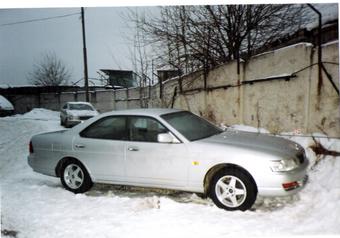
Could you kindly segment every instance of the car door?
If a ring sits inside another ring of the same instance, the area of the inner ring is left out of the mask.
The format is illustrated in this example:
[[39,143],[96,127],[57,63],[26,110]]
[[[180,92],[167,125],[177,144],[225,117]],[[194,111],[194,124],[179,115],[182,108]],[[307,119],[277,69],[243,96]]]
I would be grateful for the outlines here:
[[159,122],[154,118],[138,116],[131,116],[128,120],[128,124],[130,140],[127,144],[126,151],[126,171],[127,181],[139,185],[146,185],[160,187],[181,187],[186,186],[189,160],[186,145],[183,143],[157,143],[157,135],[160,133],[165,133],[169,131]]
[[75,137],[73,143],[73,148],[76,152],[77,158],[81,158],[82,161],[88,168],[97,181],[111,181],[115,182],[124,181],[124,177],[125,173],[124,170],[126,143],[128,138],[128,134],[126,125],[127,121],[126,117],[122,116],[109,116],[101,119],[92,124]]

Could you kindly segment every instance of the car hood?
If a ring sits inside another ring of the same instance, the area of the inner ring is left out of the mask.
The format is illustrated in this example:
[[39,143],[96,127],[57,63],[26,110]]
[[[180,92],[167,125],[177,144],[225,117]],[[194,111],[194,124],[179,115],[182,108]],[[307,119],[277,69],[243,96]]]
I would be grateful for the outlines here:
[[246,148],[249,148],[264,152],[268,152],[282,154],[290,156],[296,156],[296,154],[303,153],[304,150],[302,146],[292,141],[282,138],[276,136],[257,133],[232,130],[234,131],[227,131],[217,135],[201,140],[201,141],[206,143],[223,144],[229,145]]
[[97,111],[85,110],[67,110],[67,114],[73,116],[78,116],[76,117],[83,116],[94,116],[98,115],[98,112]]

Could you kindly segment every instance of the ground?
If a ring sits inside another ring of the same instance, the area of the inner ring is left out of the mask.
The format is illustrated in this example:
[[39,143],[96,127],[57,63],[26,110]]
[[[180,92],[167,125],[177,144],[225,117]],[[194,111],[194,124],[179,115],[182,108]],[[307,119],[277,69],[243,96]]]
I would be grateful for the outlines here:
[[[127,189],[123,187],[97,185],[85,194],[74,194],[64,190],[58,178],[50,177],[35,173],[27,164],[28,144],[31,136],[38,133],[62,129],[59,124],[59,113],[41,109],[35,109],[29,113],[0,119],[0,135],[1,228],[3,237],[33,238],[84,237],[148,237],[195,237],[257,236],[268,235],[273,236],[296,235],[340,235],[340,157],[328,156],[324,157],[315,165],[317,157],[308,146],[314,141],[309,137],[288,137],[300,143],[305,147],[311,165],[309,171],[309,182],[304,190],[294,196],[283,198],[258,198],[253,208],[245,212],[227,212],[218,208],[208,199],[202,199],[191,193],[137,189]],[[317,139],[328,149],[340,151],[340,140],[330,139]],[[233,126],[239,129],[254,130],[254,128],[242,126]]]

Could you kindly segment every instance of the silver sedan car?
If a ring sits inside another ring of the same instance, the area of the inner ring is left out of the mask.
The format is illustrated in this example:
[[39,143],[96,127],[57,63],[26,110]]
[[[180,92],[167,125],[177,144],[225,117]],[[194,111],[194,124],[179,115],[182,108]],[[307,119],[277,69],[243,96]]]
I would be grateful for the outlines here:
[[209,196],[218,207],[228,210],[247,210],[254,204],[257,195],[268,196],[282,196],[294,194],[304,186],[307,177],[306,173],[308,165],[304,150],[301,146],[291,141],[278,137],[254,133],[235,131],[224,131],[203,119],[187,111],[172,109],[135,109],[105,113],[84,122],[69,130],[46,133],[33,136],[30,142],[30,153],[27,161],[34,171],[51,176],[60,177],[61,182],[66,189],[75,193],[82,193],[88,191],[94,183],[102,183],[162,188],[196,192]]
[[65,103],[60,112],[60,124],[66,127],[70,127],[76,125],[85,121],[86,120],[99,114],[97,110],[93,107],[93,105],[87,102],[69,102]]

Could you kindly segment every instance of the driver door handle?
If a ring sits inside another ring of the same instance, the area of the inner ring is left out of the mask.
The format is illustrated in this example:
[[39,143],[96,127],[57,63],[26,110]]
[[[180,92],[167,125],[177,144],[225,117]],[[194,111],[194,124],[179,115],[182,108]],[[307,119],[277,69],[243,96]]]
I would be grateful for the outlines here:
[[138,151],[140,150],[136,147],[130,146],[128,148],[129,151]]
[[78,148],[85,148],[85,145],[81,144],[75,144],[75,147]]

